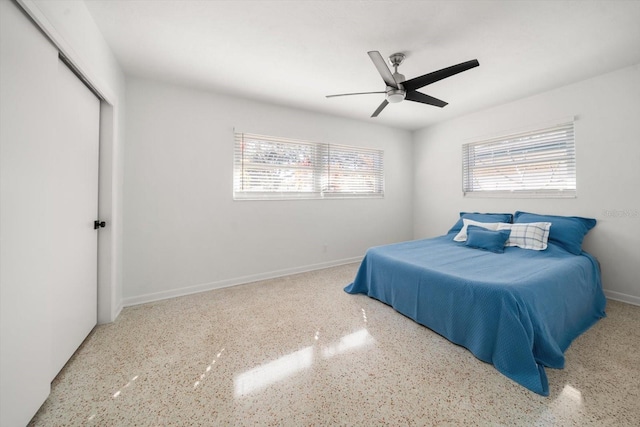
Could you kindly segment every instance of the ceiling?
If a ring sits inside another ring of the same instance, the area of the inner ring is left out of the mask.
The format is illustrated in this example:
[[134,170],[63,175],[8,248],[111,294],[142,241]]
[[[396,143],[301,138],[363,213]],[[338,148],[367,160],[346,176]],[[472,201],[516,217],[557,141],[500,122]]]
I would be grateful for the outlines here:
[[[85,0],[86,5],[126,74],[160,80],[295,108],[364,120],[394,127],[415,130],[444,120],[565,85],[640,62],[640,1],[329,1]],[[390,105],[376,118],[368,118],[385,97],[381,94],[325,99],[328,94],[384,90],[385,85],[367,54],[371,50],[379,50],[384,58],[401,51],[408,57],[398,71],[408,79],[472,59],[478,59],[481,66],[425,87],[421,91],[450,103],[440,108],[407,101]]]

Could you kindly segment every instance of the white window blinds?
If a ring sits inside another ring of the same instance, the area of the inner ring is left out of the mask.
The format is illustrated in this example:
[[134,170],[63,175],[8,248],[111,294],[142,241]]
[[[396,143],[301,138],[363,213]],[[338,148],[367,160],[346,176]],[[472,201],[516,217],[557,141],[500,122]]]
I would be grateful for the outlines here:
[[463,191],[465,195],[493,197],[576,197],[576,160],[573,122],[538,130],[463,145]]
[[349,146],[293,140],[288,139],[243,133],[235,133],[234,156],[234,199],[271,199],[369,197],[384,197],[384,178],[383,151]]

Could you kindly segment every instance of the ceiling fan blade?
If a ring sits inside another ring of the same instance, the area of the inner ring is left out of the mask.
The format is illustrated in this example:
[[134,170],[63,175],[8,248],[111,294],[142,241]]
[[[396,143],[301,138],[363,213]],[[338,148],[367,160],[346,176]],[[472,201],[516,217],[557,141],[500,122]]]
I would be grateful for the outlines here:
[[377,117],[382,110],[390,103],[385,99],[375,111],[372,115],[371,117]]
[[439,99],[430,96],[416,91],[408,91],[406,94],[405,99],[408,100],[425,104],[433,105],[441,108],[449,104],[448,103]]
[[381,55],[378,51],[369,51],[368,54],[373,62],[378,71],[386,85],[394,88],[398,88],[398,85],[394,78],[385,61]]
[[331,95],[327,95],[326,98],[338,97],[343,96],[359,95],[370,94],[382,94],[387,93],[384,91],[378,91],[374,92],[369,92],[355,93],[337,94]]
[[475,67],[479,66],[479,62],[476,59],[455,65],[436,71],[411,79],[402,83],[405,90],[412,91],[446,78]]

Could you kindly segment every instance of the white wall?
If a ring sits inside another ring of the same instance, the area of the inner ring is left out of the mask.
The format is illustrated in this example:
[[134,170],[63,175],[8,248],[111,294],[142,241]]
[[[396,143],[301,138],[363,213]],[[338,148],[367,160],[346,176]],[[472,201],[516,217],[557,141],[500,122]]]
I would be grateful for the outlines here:
[[101,106],[100,153],[100,185],[99,210],[100,218],[108,222],[108,227],[100,230],[99,239],[98,295],[98,321],[102,323],[114,320],[122,308],[122,184],[123,147],[125,138],[124,125],[125,76],[117,61],[82,1],[66,0],[18,0],[19,4],[23,7],[42,29],[45,33],[82,73],[100,93],[104,99]]
[[[359,259],[370,246],[411,239],[412,233],[412,133],[364,122],[315,114],[136,78],[127,78],[127,109],[124,186],[124,301],[126,305],[316,268]],[[316,141],[380,148],[385,151],[386,195],[384,199],[265,201],[232,201],[233,136],[234,128],[239,131]]]
[[[519,210],[541,213],[595,217],[599,222],[585,240],[584,247],[601,261],[603,275],[603,283],[607,296],[640,305],[640,284],[638,277],[640,262],[640,204],[638,188],[640,181],[640,64],[524,99],[448,121],[416,132],[414,136],[414,238],[422,238],[444,234],[454,224],[460,211],[501,212],[513,212]],[[466,198],[462,196],[461,144],[542,124],[568,116],[576,116],[577,184],[578,197],[574,199],[494,199]]]

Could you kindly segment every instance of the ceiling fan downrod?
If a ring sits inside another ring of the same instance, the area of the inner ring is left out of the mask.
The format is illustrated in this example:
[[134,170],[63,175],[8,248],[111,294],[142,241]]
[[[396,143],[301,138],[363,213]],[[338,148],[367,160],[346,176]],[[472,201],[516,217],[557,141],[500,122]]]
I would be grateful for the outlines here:
[[404,53],[398,52],[400,53],[395,53],[389,56],[389,61],[391,65],[394,69],[393,77],[396,82],[398,87],[396,88],[387,85],[386,100],[390,103],[398,103],[404,100],[406,96],[406,92],[403,87],[401,83],[405,81],[405,76],[399,73],[397,69],[399,65],[401,65],[406,57]]

